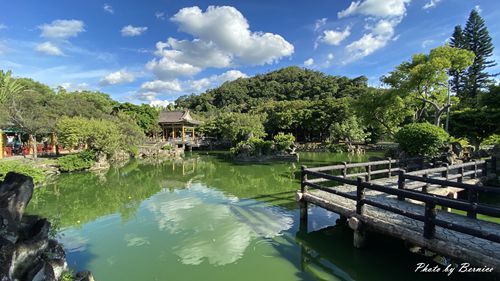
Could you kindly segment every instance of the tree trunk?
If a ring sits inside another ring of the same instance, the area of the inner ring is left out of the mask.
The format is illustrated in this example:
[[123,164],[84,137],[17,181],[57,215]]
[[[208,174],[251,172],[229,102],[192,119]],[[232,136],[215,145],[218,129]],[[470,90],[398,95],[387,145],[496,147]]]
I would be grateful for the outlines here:
[[33,159],[37,159],[37,143],[36,136],[34,135],[30,135],[32,149],[33,155],[32,153]]

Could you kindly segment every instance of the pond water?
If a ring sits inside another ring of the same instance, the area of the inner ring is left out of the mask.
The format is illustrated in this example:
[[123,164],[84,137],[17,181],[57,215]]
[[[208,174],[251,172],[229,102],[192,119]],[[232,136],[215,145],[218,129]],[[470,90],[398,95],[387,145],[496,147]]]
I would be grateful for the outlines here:
[[[194,153],[186,155],[183,160],[168,161],[160,164],[142,164],[133,161],[120,168],[114,167],[104,174],[80,173],[60,175],[53,183],[36,190],[27,212],[48,217],[57,228],[56,236],[65,246],[69,266],[77,270],[90,269],[98,281],[121,280],[308,280],[442,280],[444,274],[414,273],[417,262],[431,262],[429,258],[410,253],[401,241],[372,234],[368,249],[359,250],[352,248],[352,231],[346,226],[334,226],[337,215],[313,206],[309,211],[309,233],[299,233],[299,210],[294,198],[295,191],[300,188],[299,179],[300,165],[317,166],[344,161],[360,162],[368,159],[369,155],[358,156],[324,153],[301,153],[300,163],[282,163],[242,164],[233,163],[219,153]],[[470,280],[470,276],[455,274],[448,280]]]

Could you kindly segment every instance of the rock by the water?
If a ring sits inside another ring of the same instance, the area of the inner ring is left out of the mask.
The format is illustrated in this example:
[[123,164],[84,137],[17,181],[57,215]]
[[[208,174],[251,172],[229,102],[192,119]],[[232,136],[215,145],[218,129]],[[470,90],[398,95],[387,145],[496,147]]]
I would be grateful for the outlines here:
[[[68,269],[65,252],[61,244],[56,241],[49,238],[49,234],[51,226],[50,222],[46,219],[38,216],[24,216],[24,211],[32,196],[34,187],[32,178],[12,172],[7,174],[4,181],[0,183],[0,281],[12,281],[16,280],[35,281],[55,281],[59,280],[62,274]],[[83,280],[94,280],[91,273],[89,273],[90,279],[80,279]]]

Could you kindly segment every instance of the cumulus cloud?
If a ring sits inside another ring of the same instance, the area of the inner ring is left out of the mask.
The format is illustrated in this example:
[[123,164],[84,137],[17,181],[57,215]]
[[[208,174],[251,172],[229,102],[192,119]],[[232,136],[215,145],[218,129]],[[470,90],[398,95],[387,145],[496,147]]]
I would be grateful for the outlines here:
[[147,31],[148,27],[135,27],[131,25],[127,25],[122,28],[121,31],[122,36],[129,37],[139,36],[140,35],[146,31]]
[[150,81],[146,82],[141,85],[141,90],[144,92],[148,92],[161,93],[170,92],[175,91],[173,92],[178,92],[182,91],[182,88],[180,83],[176,78],[175,80],[169,81],[164,81],[158,80]]
[[0,30],[5,29],[7,29],[7,26],[4,24],[0,24]]
[[227,6],[219,7],[211,6],[204,11],[197,7],[190,7],[179,10],[170,20],[178,25],[179,31],[184,32],[195,38],[191,40],[180,40],[173,38],[169,38],[164,42],[160,41],[156,45],[156,58],[148,62],[146,66],[161,80],[168,80],[181,76],[192,76],[207,68],[223,68],[238,64],[260,65],[273,63],[284,57],[289,56],[294,52],[294,47],[278,34],[251,31],[246,19],[236,8]]
[[344,60],[344,63],[355,61],[371,54],[377,50],[386,46],[388,42],[397,40],[398,37],[395,33],[395,28],[402,20],[406,13],[406,8],[411,0],[366,0],[362,1],[353,1],[348,8],[338,13],[338,17],[341,18],[357,14],[367,16],[366,20],[371,24],[365,26],[365,32],[361,38],[351,43],[345,47],[347,54],[347,59]]
[[113,7],[109,4],[105,3],[103,7],[104,11],[105,11],[111,14],[115,14],[114,13]]
[[400,21],[396,19],[392,20],[382,19],[377,22],[375,26],[367,26],[366,28],[372,32],[364,34],[359,40],[355,41],[345,47],[349,55],[349,58],[344,62],[354,61],[369,55],[381,48],[385,46],[390,40],[394,39],[395,27]]
[[175,103],[167,100],[160,100],[154,99],[156,100],[151,100],[149,104],[154,107],[162,107],[164,108],[171,104],[173,104]]
[[106,86],[118,84],[129,83],[134,81],[135,80],[135,76],[131,73],[125,70],[121,70],[119,71],[110,73],[100,80],[99,85],[102,86]]
[[59,48],[50,42],[43,42],[45,43],[38,44],[35,48],[36,51],[49,55],[56,56],[63,56],[64,54]]
[[304,66],[307,67],[311,67],[314,63],[314,59],[312,58],[310,58],[304,61]]
[[421,48],[426,48],[433,43],[434,43],[434,40],[424,40],[421,45],[423,47]]
[[48,24],[44,24],[38,27],[41,31],[41,36],[45,38],[54,39],[59,39],[63,40],[72,37],[76,37],[80,33],[85,31],[83,21],[77,20],[55,20]]
[[323,31],[323,35],[320,37],[320,41],[330,45],[334,45],[337,46],[351,34],[350,27],[346,27],[345,29],[341,31],[337,30],[327,30]]
[[239,78],[244,78],[249,77],[244,73],[237,70],[230,70],[218,75],[213,75],[209,77],[196,80],[187,81],[186,89],[192,92],[200,92],[210,88],[214,88],[221,85],[226,82],[235,80]]
[[359,14],[367,16],[380,17],[399,17],[403,16],[406,12],[406,5],[412,1],[410,0],[366,0],[362,1],[357,1],[351,2],[350,6],[346,9],[339,12],[337,17],[341,18],[356,14]]

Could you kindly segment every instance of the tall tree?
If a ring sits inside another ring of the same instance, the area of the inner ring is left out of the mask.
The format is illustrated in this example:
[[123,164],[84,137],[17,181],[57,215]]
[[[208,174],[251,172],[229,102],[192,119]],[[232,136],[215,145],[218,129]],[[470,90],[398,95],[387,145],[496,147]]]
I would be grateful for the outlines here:
[[[450,87],[453,92],[458,96],[462,96],[464,88],[464,70],[450,70]],[[462,28],[460,25],[456,25],[454,31],[450,40],[449,46],[455,48],[466,49],[465,44],[465,40]]]
[[483,18],[479,15],[478,11],[474,9],[471,12],[463,32],[464,42],[464,48],[473,52],[475,56],[473,64],[467,69],[464,81],[464,91],[461,97],[470,103],[475,104],[477,103],[478,94],[482,89],[486,89],[491,82],[491,77],[495,76],[485,71],[486,69],[496,65],[495,61],[489,59],[493,54],[494,47],[492,43],[492,39],[489,34]]

